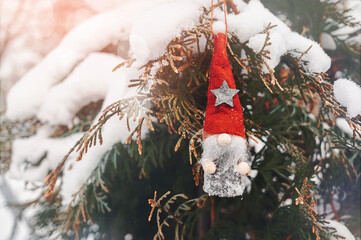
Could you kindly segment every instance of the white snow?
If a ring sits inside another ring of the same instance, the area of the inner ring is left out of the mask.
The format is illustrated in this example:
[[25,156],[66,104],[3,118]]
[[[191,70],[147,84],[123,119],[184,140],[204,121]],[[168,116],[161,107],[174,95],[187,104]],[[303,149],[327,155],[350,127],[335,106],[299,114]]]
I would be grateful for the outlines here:
[[260,1],[256,0],[252,0],[243,10],[240,14],[236,15],[229,15],[227,19],[228,25],[228,29],[233,32],[237,35],[241,42],[246,42],[250,38],[263,31],[271,22],[271,25],[278,25],[270,31],[278,31],[283,35],[290,31],[290,30],[279,18],[272,14],[269,10],[264,7]]
[[[353,131],[350,127],[346,120],[347,119],[341,118],[337,118],[336,121],[336,126],[338,127],[345,133],[350,137],[352,138],[353,136]],[[361,140],[361,139],[356,133],[356,139]]]
[[[283,36],[278,32],[273,32],[271,36],[270,34],[271,39],[269,40],[273,43],[270,46],[266,47],[266,50],[269,50],[271,59],[266,61],[271,68],[274,68],[279,64],[281,56],[285,54],[287,51],[287,47],[284,40]],[[247,45],[251,48],[256,52],[262,51],[261,50],[261,49],[265,42],[266,36],[266,34],[257,34],[249,39],[249,43]]]
[[112,68],[122,62],[123,59],[112,54],[102,53],[92,53],[74,69],[72,73],[62,82],[51,88],[40,108],[39,112],[37,114],[38,119],[55,125],[70,125],[75,114],[82,107],[93,101],[97,101],[104,98],[108,90],[109,83],[112,79],[119,80],[120,75],[118,71],[112,73]]
[[33,182],[43,182],[45,177],[49,174],[49,172],[55,168],[75,143],[83,135],[78,133],[62,138],[49,138],[51,131],[48,127],[47,129],[40,129],[37,134],[29,138],[17,139],[12,143],[13,151],[11,164],[8,172],[9,176],[15,179],[20,179]]
[[[331,227],[335,229],[335,234],[339,235],[343,237],[347,240],[355,240],[355,238],[347,227],[343,224],[334,220],[327,220],[328,223],[324,224],[323,226],[327,227]],[[332,237],[328,240],[337,240],[337,238],[336,237]]]
[[[355,32],[361,28],[360,26],[351,27],[349,26],[342,26],[341,24],[340,28],[332,32],[332,35],[338,37],[339,39],[346,40],[346,42],[351,43],[357,43],[359,46],[361,43],[361,34],[357,34],[357,35],[349,39],[349,35]],[[361,2],[358,0],[346,0],[344,4],[346,8],[351,10],[346,14],[351,17],[352,17],[354,21],[359,22],[361,22],[361,13],[360,15],[361,9]]]
[[124,237],[124,240],[133,240],[133,235],[131,233],[127,233]]
[[256,178],[258,174],[258,170],[254,170],[252,169],[247,177],[245,177],[241,180],[243,180],[243,183],[245,187],[245,191],[249,193],[250,193],[252,185],[252,180]]
[[253,138],[248,138],[248,142],[249,148],[254,148],[255,153],[257,153],[264,148],[265,144],[264,142],[268,141],[267,140],[264,136],[263,139],[264,137],[263,141],[258,138],[254,136],[251,137]]
[[[99,14],[79,25],[66,35],[61,43],[40,63],[30,71],[12,88],[7,97],[8,103],[6,115],[9,119],[18,120],[36,116],[43,120],[51,122],[54,116],[47,116],[51,104],[42,107],[43,103],[50,98],[54,101],[53,97],[48,97],[49,92],[56,93],[61,91],[51,89],[58,83],[62,81],[69,75],[76,65],[92,52],[99,51],[109,44],[121,40],[130,40],[131,49],[138,61],[135,63],[139,66],[143,64],[148,60],[156,58],[165,52],[167,43],[173,38],[179,35],[182,29],[193,27],[201,13],[201,7],[205,1],[194,1],[190,0],[180,1],[169,1],[163,0],[153,1],[139,0],[125,3],[113,10]],[[268,64],[273,68],[279,63],[280,57],[288,51],[295,50],[302,52],[312,45],[311,51],[303,57],[305,68],[310,72],[324,72],[330,67],[330,60],[317,43],[303,37],[296,33],[292,33],[289,28],[258,1],[253,0],[247,5],[237,2],[241,7],[240,15],[228,14],[228,29],[239,37],[241,41],[249,41],[248,45],[256,51],[263,46],[265,34],[260,34],[270,22],[278,26],[271,30],[271,39],[272,45],[268,47],[271,52],[271,60],[267,60]],[[64,116],[54,123],[66,123],[75,110],[63,109],[57,115],[64,112]],[[223,14],[218,8],[214,13],[219,20],[220,24],[215,21],[215,25],[222,25],[224,19]],[[295,56],[300,55],[292,51]]]
[[130,42],[131,50],[134,54],[134,57],[138,60],[138,64],[142,65],[151,59],[156,59],[165,53],[167,45],[172,39],[180,35],[181,31],[184,29],[188,29],[196,24],[201,13],[201,6],[194,1],[190,0],[184,0],[180,1],[173,1],[159,5],[153,8],[137,20],[133,26],[130,35]]
[[129,39],[129,32],[133,22],[146,11],[149,7],[153,7],[164,0],[156,0],[152,1],[144,0],[130,1],[113,10],[99,14],[80,24],[67,34],[57,48],[50,53],[37,65],[24,76],[10,91],[7,97],[7,108],[6,117],[12,120],[22,120],[36,115],[41,105],[46,98],[48,93],[52,86],[62,81],[73,69],[79,62],[92,52],[100,51],[108,45],[116,41]]
[[246,5],[247,7],[247,4],[242,0],[235,0],[232,2],[234,2],[237,8],[241,13]]
[[[305,70],[311,73],[316,72],[326,72],[330,68],[331,64],[331,59],[322,49],[319,44],[300,35],[294,32],[290,32],[287,36],[283,36],[288,40],[286,42],[288,51],[292,50],[296,50],[300,52],[304,52],[311,46],[312,46],[308,53],[301,58],[304,63]],[[296,57],[298,57],[302,54],[298,53],[292,52],[290,53]]]
[[[81,186],[86,180],[99,162],[101,158],[115,143],[120,142],[125,143],[125,141],[128,137],[130,133],[128,130],[125,116],[121,121],[117,117],[113,117],[105,124],[102,130],[103,140],[104,138],[103,144],[95,147],[91,147],[86,154],[84,154],[81,161],[75,162],[75,156],[69,160],[64,168],[63,186],[62,184],[61,193],[63,197],[63,204],[70,203],[73,194],[77,192]],[[121,75],[118,80],[113,79],[110,84],[108,92],[103,104],[103,108],[118,100],[138,95],[137,94],[136,88],[128,88],[129,80],[134,78],[139,75],[137,68],[133,67],[127,69],[123,68],[118,70]],[[138,121],[130,120],[130,130],[137,126]],[[149,130],[143,126],[142,133],[142,137],[143,139]],[[71,155],[74,156],[75,152]],[[95,121],[99,118],[97,117]]]
[[99,12],[103,12],[107,10],[111,9],[120,5],[125,1],[123,0],[109,0],[105,1],[93,0],[85,0],[84,2],[95,11]]
[[[37,134],[31,137],[22,139],[18,139],[13,142],[13,150],[12,161],[9,172],[9,176],[13,178],[35,182],[42,182],[49,172],[56,167],[70,149],[81,137],[82,133],[73,134],[67,137],[59,138],[48,138],[54,129],[51,127],[45,127],[38,130]],[[64,177],[62,178],[63,184],[61,191],[63,198],[63,204],[70,203],[73,194],[77,192],[81,186],[87,179],[102,157],[115,143],[120,142],[124,143],[130,133],[127,128],[126,116],[121,121],[116,117],[112,117],[105,125],[102,130],[102,133],[104,141],[102,145],[90,148],[81,161],[75,163],[77,152],[71,154],[64,168]],[[137,94],[136,88],[128,88],[129,80],[138,76],[138,70],[134,67],[127,69],[123,68],[119,70],[116,76],[109,80],[106,98],[103,104],[103,109],[110,104],[120,99],[136,96]],[[133,129],[139,123],[130,119],[130,128]],[[149,129],[144,127],[142,130],[142,138],[144,138]],[[39,163],[41,157],[44,157],[39,166],[34,166]],[[99,116],[93,121],[96,122]]]
[[[229,14],[227,19],[229,31],[234,32],[242,43],[243,42],[249,41],[248,46],[252,48],[256,52],[260,51],[264,43],[266,34],[261,34],[270,23],[277,26],[270,30],[270,42],[273,44],[265,48],[270,51],[271,60],[266,60],[269,66],[273,68],[278,65],[281,56],[288,52],[297,57],[301,56],[299,52],[305,52],[311,45],[312,47],[308,53],[302,59],[303,65],[307,71],[311,73],[316,72],[326,72],[329,68],[331,64],[331,60],[317,43],[302,36],[297,33],[293,32],[277,17],[264,7],[260,1],[256,0],[252,0],[242,11],[239,15],[233,15]],[[265,68],[264,72],[268,72]]]
[[[8,204],[6,200],[6,199],[0,191],[0,225],[2,229],[2,231],[0,231],[0,239],[9,239],[11,233],[15,218],[13,211],[6,205]],[[1,184],[1,180],[0,182]]]
[[331,35],[327,33],[322,33],[320,37],[321,41],[321,43],[320,43],[323,49],[330,50],[336,50],[337,46]]
[[[12,207],[8,204],[21,204],[29,202],[34,200],[41,195],[41,189],[27,189],[24,181],[15,180],[8,176],[10,175],[6,173],[4,175],[0,175],[0,227],[1,225],[0,238],[1,240],[10,239],[19,240],[28,239],[31,230],[28,222],[31,217],[34,213],[34,207],[29,207],[22,212],[17,208]],[[10,238],[13,228],[16,224],[16,227],[13,238]],[[18,217],[21,213],[21,218]]]
[[334,82],[333,91],[336,98],[338,102],[342,105],[347,108],[347,113],[349,117],[355,117],[360,114],[361,114],[361,87],[354,82],[350,80],[346,79],[338,79],[338,80]]

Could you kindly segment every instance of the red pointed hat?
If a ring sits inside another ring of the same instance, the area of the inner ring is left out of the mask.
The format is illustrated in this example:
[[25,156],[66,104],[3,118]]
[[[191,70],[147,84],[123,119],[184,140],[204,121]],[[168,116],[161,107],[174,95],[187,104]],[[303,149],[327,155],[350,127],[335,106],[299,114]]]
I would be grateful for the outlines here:
[[215,47],[211,63],[208,93],[208,98],[204,124],[204,138],[210,135],[226,133],[231,135],[235,135],[245,137],[243,117],[243,111],[237,93],[239,90],[236,89],[235,82],[233,76],[226,49],[226,35],[223,33],[218,33],[217,35],[213,35],[213,39]]

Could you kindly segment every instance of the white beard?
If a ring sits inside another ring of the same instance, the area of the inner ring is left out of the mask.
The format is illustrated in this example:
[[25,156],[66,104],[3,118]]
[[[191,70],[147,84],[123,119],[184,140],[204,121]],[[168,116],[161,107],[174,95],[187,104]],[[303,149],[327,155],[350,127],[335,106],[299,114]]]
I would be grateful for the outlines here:
[[239,136],[231,135],[231,143],[226,146],[220,146],[217,142],[217,138],[219,134],[208,136],[203,142],[203,151],[201,159],[202,166],[205,162],[210,161],[216,165],[216,170],[214,174],[207,174],[205,171],[204,178],[204,184],[203,189],[211,196],[213,195],[221,197],[235,197],[243,194],[244,188],[242,177],[244,177],[237,170],[237,163],[248,161],[247,146],[247,142],[245,138]]

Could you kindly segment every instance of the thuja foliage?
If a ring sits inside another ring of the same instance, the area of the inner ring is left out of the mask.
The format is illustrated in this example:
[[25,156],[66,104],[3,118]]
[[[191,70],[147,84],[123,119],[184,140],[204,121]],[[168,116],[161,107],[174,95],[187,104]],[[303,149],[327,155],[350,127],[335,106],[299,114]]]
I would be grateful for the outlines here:
[[[208,18],[204,14],[195,28],[182,32],[181,36],[169,42],[166,53],[162,56],[149,62],[140,69],[141,74],[138,79],[132,79],[132,86],[144,94],[132,98],[119,100],[105,109],[97,124],[93,125],[70,151],[79,151],[79,161],[89,148],[102,143],[101,129],[109,118],[114,117],[132,119],[137,116],[139,126],[131,130],[127,145],[117,144],[99,160],[99,164],[76,194],[68,208],[64,209],[55,184],[67,157],[59,165],[47,178],[48,191],[45,198],[38,202],[42,207],[35,221],[34,236],[48,238],[49,231],[65,238],[81,238],[92,234],[95,239],[119,239],[130,233],[137,239],[272,239],[329,239],[331,235],[340,238],[333,230],[324,226],[325,217],[314,210],[317,205],[331,205],[331,215],[336,219],[344,215],[352,216],[347,224],[355,234],[359,234],[360,171],[361,147],[357,137],[361,137],[361,115],[351,119],[332,95],[333,69],[329,75],[305,73],[302,56],[296,59],[289,54],[284,55],[279,66],[272,70],[265,61],[269,56],[268,47],[272,40],[267,36],[261,52],[255,52],[229,32],[228,37],[228,53],[244,113],[247,140],[263,143],[261,149],[250,148],[252,167],[258,174],[252,177],[243,196],[234,198],[209,197],[201,192],[202,172],[199,162],[201,151],[202,126],[206,104],[207,82],[213,48]],[[358,24],[347,18],[339,3],[308,1],[317,3],[311,11],[301,11],[308,4],[302,1],[290,1],[296,6],[290,10],[288,3],[276,8],[280,2],[271,0],[277,11],[285,11],[295,30],[303,32],[305,25],[314,30],[306,34],[317,40],[321,32],[330,32],[341,24],[347,25]],[[336,69],[348,75],[359,62],[359,50],[344,40],[334,37],[339,47],[332,54],[348,53],[344,69]],[[353,137],[346,136],[335,125],[336,117],[344,117],[354,133]],[[141,133],[143,125],[151,129],[147,139],[141,140]],[[134,59],[130,59],[115,69],[131,65]],[[304,21],[298,21],[301,13],[311,15]],[[263,32],[269,37],[269,29],[276,27],[270,24]],[[200,38],[207,39],[206,44],[201,47]],[[336,197],[340,208],[333,207]],[[230,3],[228,11],[237,11]],[[245,52],[245,58],[241,59],[239,52]],[[324,17],[314,18],[314,12]],[[316,21],[324,23],[315,27]],[[356,82],[360,78],[356,73]],[[327,19],[333,20],[332,25]],[[159,120],[154,122],[151,117]]]
[[[323,33],[330,34],[336,46],[336,48],[332,50],[326,50],[327,54],[332,58],[332,67],[328,73],[330,76],[332,82],[335,73],[339,70],[342,74],[342,77],[350,78],[361,85],[360,67],[360,62],[361,46],[355,41],[350,41],[351,39],[360,35],[361,31],[359,22],[355,21],[352,16],[348,14],[351,9],[348,9],[345,1],[334,1],[328,0],[324,1],[314,0],[306,0],[301,4],[296,0],[283,1],[277,0],[272,0],[268,1],[264,1],[264,5],[273,12],[284,15],[292,24],[292,30],[302,34],[321,43],[324,37]],[[353,31],[335,31],[345,26],[356,27]]]

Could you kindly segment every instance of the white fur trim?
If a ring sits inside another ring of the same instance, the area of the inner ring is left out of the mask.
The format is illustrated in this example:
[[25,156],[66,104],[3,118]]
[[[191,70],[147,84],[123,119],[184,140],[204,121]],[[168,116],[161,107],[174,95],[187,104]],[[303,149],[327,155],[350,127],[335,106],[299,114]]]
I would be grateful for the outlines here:
[[203,164],[207,161],[213,161],[223,155],[227,152],[230,154],[231,163],[233,163],[235,167],[239,162],[244,161],[248,161],[247,142],[245,138],[235,135],[231,135],[232,140],[230,145],[224,146],[220,146],[217,142],[218,134],[212,135],[207,137],[203,142],[203,151],[201,159],[201,164]]

